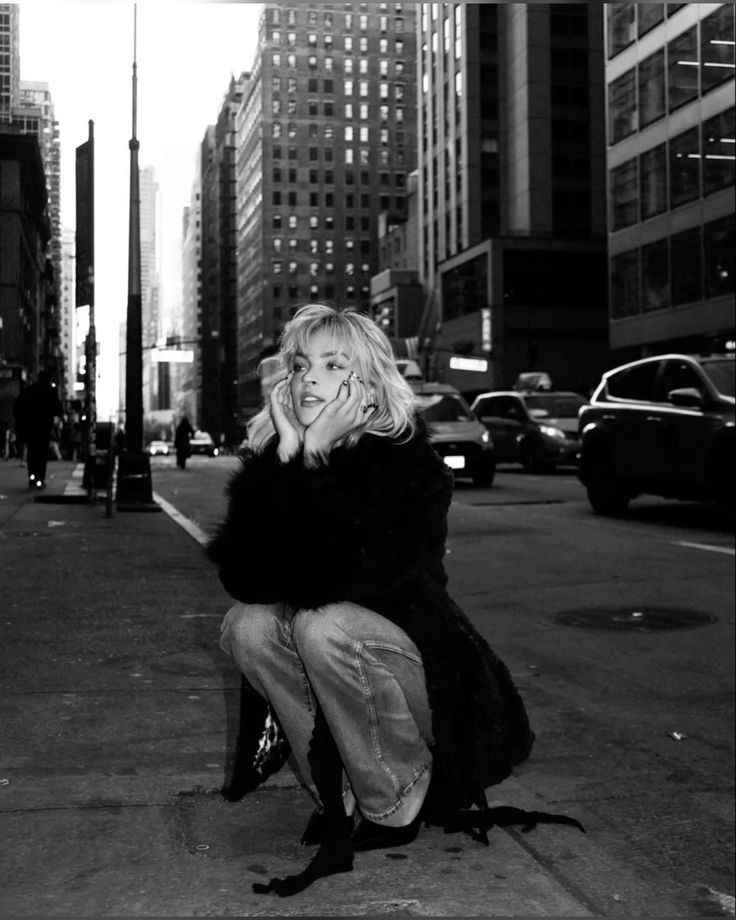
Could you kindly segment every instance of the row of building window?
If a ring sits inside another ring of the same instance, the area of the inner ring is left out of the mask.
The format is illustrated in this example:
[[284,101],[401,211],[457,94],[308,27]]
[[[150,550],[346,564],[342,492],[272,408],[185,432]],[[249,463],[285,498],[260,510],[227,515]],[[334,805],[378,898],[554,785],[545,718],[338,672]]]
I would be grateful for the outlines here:
[[[371,217],[365,215],[357,218],[353,215],[345,215],[343,219],[345,232],[351,232],[359,230],[363,232],[371,232]],[[321,228],[331,232],[335,230],[335,220],[333,214],[322,215],[321,221],[319,215],[310,215],[307,220],[309,230],[317,230]],[[300,222],[298,216],[290,213],[287,217],[286,224],[289,230],[299,230]],[[272,228],[280,231],[284,225],[283,216],[275,213],[272,218]],[[388,210],[388,205],[384,208],[382,204],[383,210]]]
[[611,314],[613,318],[620,318],[700,301],[734,293],[734,216],[725,217],[614,256],[611,260]]
[[[279,259],[272,259],[272,273],[276,276],[286,273],[291,276],[295,276],[305,271],[312,277],[317,277],[321,275],[333,275],[337,269],[334,261],[323,262],[319,261],[312,261],[308,263],[302,263],[297,260],[292,260],[285,263]],[[345,262],[341,268],[342,273],[349,278],[357,274],[370,275],[373,267],[367,262],[357,264],[353,262]]]
[[643,3],[628,2],[607,4],[607,29],[608,55],[609,59],[617,55],[634,42],[664,20],[665,16],[671,17],[680,9],[688,5],[684,3],[671,4],[657,3]]
[[[406,173],[392,173],[381,171],[378,175],[379,184],[385,188],[394,185],[398,189],[406,188]],[[291,169],[285,172],[279,167],[273,167],[272,178],[274,183],[279,184],[286,180],[290,184],[295,184],[298,180],[297,170]],[[328,170],[321,172],[310,170],[310,184],[334,185],[334,171]],[[367,186],[371,185],[371,175],[368,171],[364,171],[359,174],[361,184]],[[347,170],[345,174],[345,186],[351,186],[355,184],[356,174]]]
[[[333,101],[323,101],[320,113],[320,102],[315,99],[307,99],[305,104],[303,100],[300,113],[299,99],[295,98],[287,98],[285,107],[280,98],[273,98],[271,105],[271,112],[273,116],[278,117],[284,114],[291,116],[304,116],[312,118],[322,115],[327,118],[335,117],[335,105]],[[351,120],[357,117],[364,122],[371,119],[371,109],[375,113],[376,107],[368,103],[355,104],[350,102],[344,104],[343,113],[345,119]],[[405,111],[403,106],[397,105],[392,107],[386,104],[381,104],[377,107],[380,120],[384,123],[390,121],[392,114],[395,121],[400,124],[404,122]]]
[[[329,30],[333,29],[337,18],[332,10],[325,10],[320,22],[318,11],[314,9],[308,9],[306,15],[306,24],[308,28],[316,28],[321,27]],[[367,31],[377,21],[366,13],[356,15],[351,11],[343,13],[342,20],[344,30],[351,30],[357,26],[362,31]],[[285,17],[284,21],[287,26],[297,26],[297,9],[290,8],[285,11]],[[270,26],[280,26],[282,22],[281,10],[274,8],[270,11]],[[378,21],[380,31],[386,31],[388,27],[388,16],[379,14]],[[402,3],[395,3],[391,5],[395,13],[402,13]],[[388,12],[388,4],[380,3],[379,13]]]
[[[322,71],[326,73],[340,72],[335,67],[335,61],[333,57],[328,55],[321,57],[315,54],[307,55],[307,71]],[[392,65],[393,67],[394,75],[398,77],[404,75],[406,71],[405,61],[398,59],[391,61],[385,58],[379,58],[378,65],[378,72],[380,76],[388,77]],[[342,60],[342,74],[350,77],[356,73],[355,62],[353,58],[347,57]],[[288,54],[285,59],[288,70],[297,70],[299,58],[294,54]],[[357,70],[359,74],[366,74],[370,71],[368,58],[359,58]],[[274,68],[281,69],[283,57],[280,52],[274,52],[271,59]],[[394,49],[396,53],[403,54],[403,42],[397,42]],[[381,43],[379,54],[388,54],[389,48]],[[295,80],[296,78],[287,77],[287,80]]]
[[[275,306],[273,310],[273,317],[276,322],[280,322],[286,315],[293,316],[299,303],[304,301],[306,293],[311,301],[320,300],[332,301],[335,297],[335,284],[327,284],[323,286],[312,284],[304,288],[294,285],[288,285],[285,289],[281,284],[276,284],[271,288],[274,301],[280,301],[285,298],[298,305],[287,309]],[[359,292],[360,300],[364,302],[368,301],[370,290],[369,285],[361,285],[359,289],[350,284],[345,287],[346,304],[355,303]]]
[[[300,244],[307,243],[308,252],[313,255],[317,255],[322,251],[329,256],[334,255],[335,249],[335,241],[331,238],[324,239],[312,238],[306,241],[295,237],[286,239],[286,248],[290,254],[299,252],[301,248]],[[348,253],[359,251],[362,255],[369,256],[371,252],[371,240],[367,238],[357,240],[351,236],[343,240],[344,249]],[[280,254],[285,250],[283,237],[274,237],[271,242],[274,253]]]
[[725,188],[732,187],[736,181],[735,110],[731,108],[697,126],[682,133],[613,169],[610,174],[611,230],[616,231]]
[[[369,43],[369,38],[365,36],[360,37],[356,44],[351,36],[345,36],[343,40],[343,46],[342,50],[346,53],[357,51],[361,53],[367,53],[370,45],[376,42],[372,39]],[[297,32],[286,32],[283,43],[288,48],[299,48],[299,36]],[[328,52],[336,51],[333,36],[329,33],[324,33],[322,37],[322,47]],[[314,49],[318,47],[318,33],[307,33],[307,49]],[[282,45],[282,33],[278,30],[271,30],[270,39],[271,44]],[[388,38],[379,38],[378,45],[379,53],[387,53],[390,46]],[[404,40],[396,38],[394,42],[394,49],[397,54],[403,54],[404,48]],[[395,30],[398,34],[403,32],[403,20],[397,20],[395,24]]]
[[[283,192],[275,189],[272,193],[272,203],[276,208],[285,204],[289,207],[296,207],[306,204],[310,207],[318,207],[333,208],[335,204],[335,197],[333,193],[307,192],[308,197],[306,203],[303,199],[304,196],[295,191]],[[342,207],[346,210],[354,210],[358,208],[362,210],[369,210],[376,201],[375,196],[370,194],[355,195],[351,193],[346,195],[341,199]],[[379,195],[378,200],[379,210],[391,210],[391,195]],[[404,210],[406,202],[404,196],[395,196],[393,202],[395,210],[400,211]]]
[[[367,80],[356,81],[349,79],[340,82],[338,86],[340,92],[345,96],[351,96],[356,94],[363,98],[369,98],[371,85],[376,85]],[[299,92],[299,83],[296,77],[290,77],[284,78],[280,75],[273,75],[272,80],[272,94],[276,99],[283,89],[289,94],[295,94]],[[380,99],[386,100],[390,99],[392,87],[394,100],[400,101],[406,99],[406,87],[404,83],[397,83],[391,84],[381,80],[378,84],[378,95]],[[322,78],[322,94],[331,95],[335,93],[335,81],[331,78]],[[307,90],[309,94],[320,94],[319,79],[311,76],[307,81]]]
[[[356,127],[346,124],[343,131],[345,141],[352,142],[357,139],[361,144],[367,144],[371,142],[371,129],[367,125]],[[392,139],[391,129],[382,126],[379,130],[378,141],[383,147],[392,143],[399,147],[403,147],[406,142],[406,136],[404,130],[396,128]],[[330,123],[320,125],[316,123],[310,123],[307,130],[309,139],[319,138],[321,133],[325,140],[332,140],[334,136],[334,126]],[[300,125],[296,122],[288,122],[285,128],[287,138],[293,139],[297,137]],[[277,139],[284,136],[284,127],[282,123],[275,120],[272,124],[272,137]]]
[[660,49],[624,73],[609,85],[609,143],[614,144],[726,81],[734,78],[735,59],[734,32],[734,4],[726,4],[700,22],[700,40],[697,24],[667,44],[666,49]]
[[[368,166],[371,162],[369,148],[359,148],[357,152],[350,148],[345,148],[343,156],[343,161],[346,166]],[[394,164],[398,167],[406,167],[406,155],[404,149],[398,148],[393,151]],[[290,145],[287,149],[287,159],[294,161],[304,160],[304,150],[300,151],[303,156],[299,157],[299,148]],[[390,166],[391,152],[387,149],[380,149],[378,158],[380,166]],[[334,159],[334,149],[326,147],[321,150],[323,162],[332,163]],[[310,147],[307,153],[308,161],[313,162],[319,161],[319,148]],[[284,159],[282,146],[272,146],[272,156],[275,161]]]

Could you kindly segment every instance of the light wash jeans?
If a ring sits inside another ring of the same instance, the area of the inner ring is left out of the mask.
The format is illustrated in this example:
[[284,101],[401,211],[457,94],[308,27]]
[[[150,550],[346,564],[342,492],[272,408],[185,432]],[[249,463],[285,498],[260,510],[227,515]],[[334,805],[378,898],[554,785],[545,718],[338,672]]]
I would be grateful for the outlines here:
[[431,721],[422,662],[417,648],[404,631],[373,611],[351,603],[337,603],[314,610],[296,611],[284,604],[266,605],[237,603],[228,611],[222,623],[221,648],[231,655],[255,690],[269,702],[289,740],[301,777],[317,800],[307,756],[314,723],[315,699],[319,702],[342,758],[347,781],[344,797],[347,814],[353,813],[356,803],[363,817],[395,828],[410,823],[419,812],[431,779]]

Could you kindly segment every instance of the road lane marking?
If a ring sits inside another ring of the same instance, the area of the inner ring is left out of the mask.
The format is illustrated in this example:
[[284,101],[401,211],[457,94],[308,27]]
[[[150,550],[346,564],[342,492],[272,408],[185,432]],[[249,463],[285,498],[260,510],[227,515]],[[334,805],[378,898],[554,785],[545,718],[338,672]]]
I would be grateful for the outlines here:
[[736,551],[732,548],[709,544],[685,541],[674,541],[674,545],[684,546],[683,547],[699,549],[706,551],[714,552],[732,556],[736,555]]
[[195,523],[186,517],[176,508],[156,493],[153,493],[153,498],[169,516],[202,546],[204,546],[209,542],[209,538],[205,532]]

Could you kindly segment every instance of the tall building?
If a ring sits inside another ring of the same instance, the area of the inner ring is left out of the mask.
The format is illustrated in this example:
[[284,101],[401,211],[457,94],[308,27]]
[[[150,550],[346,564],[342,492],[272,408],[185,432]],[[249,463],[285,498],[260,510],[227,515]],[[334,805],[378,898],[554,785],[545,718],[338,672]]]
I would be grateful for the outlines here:
[[174,396],[174,408],[183,413],[187,413],[192,426],[198,425],[201,414],[201,357],[198,345],[201,328],[201,269],[202,247],[201,216],[201,148],[197,152],[194,183],[192,187],[189,206],[184,209],[182,229],[182,300],[180,336],[187,347],[193,347],[193,363],[177,365],[172,385]]
[[146,166],[140,169],[139,177],[140,197],[140,233],[142,352],[143,361],[142,374],[144,418],[159,408],[158,401],[158,368],[152,360],[155,346],[162,337],[163,330],[160,312],[160,297],[158,268],[157,235],[159,197],[159,187],[156,181],[154,167]]
[[[77,390],[78,344],[75,339],[76,326],[75,305],[75,231],[69,228],[62,228],[61,235],[59,320],[60,324],[60,345],[64,360],[65,374],[63,397],[70,400],[80,398]],[[80,380],[80,390],[83,385]]]
[[238,272],[238,400],[242,411],[258,405],[261,397],[257,369],[260,359],[275,347],[280,331],[298,306],[315,299],[370,308],[370,279],[378,267],[378,224],[380,212],[405,214],[408,176],[415,167],[416,120],[414,4],[382,3],[304,4],[284,1],[266,4],[260,22],[257,58],[236,117],[238,152],[236,175]]
[[19,20],[19,8],[17,4],[2,3],[0,7],[0,124],[12,122],[12,108],[18,104],[20,79]]
[[608,165],[610,196],[609,229],[610,341],[617,363],[650,354],[724,347],[726,340],[734,341],[734,215],[735,139],[734,108],[734,4],[705,4],[619,3],[606,6]]
[[433,373],[467,392],[512,386],[520,372],[546,370],[556,386],[586,390],[602,370],[607,349],[605,183],[602,7],[592,4],[422,3],[419,25],[419,264],[421,277],[434,299],[423,320],[422,342],[435,355]]

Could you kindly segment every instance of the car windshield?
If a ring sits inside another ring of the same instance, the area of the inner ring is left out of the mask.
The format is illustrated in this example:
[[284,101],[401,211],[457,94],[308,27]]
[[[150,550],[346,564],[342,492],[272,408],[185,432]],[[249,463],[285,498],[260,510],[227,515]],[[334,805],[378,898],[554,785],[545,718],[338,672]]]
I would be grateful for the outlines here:
[[727,396],[734,397],[735,393],[735,376],[734,371],[735,363],[733,359],[715,359],[702,362],[701,366],[716,388],[718,392]]
[[579,409],[587,403],[583,397],[573,393],[557,394],[540,394],[524,395],[524,402],[534,417],[571,418],[577,418]]
[[421,394],[416,397],[416,409],[426,422],[445,422],[472,421],[474,417],[468,406],[460,397],[450,394]]

